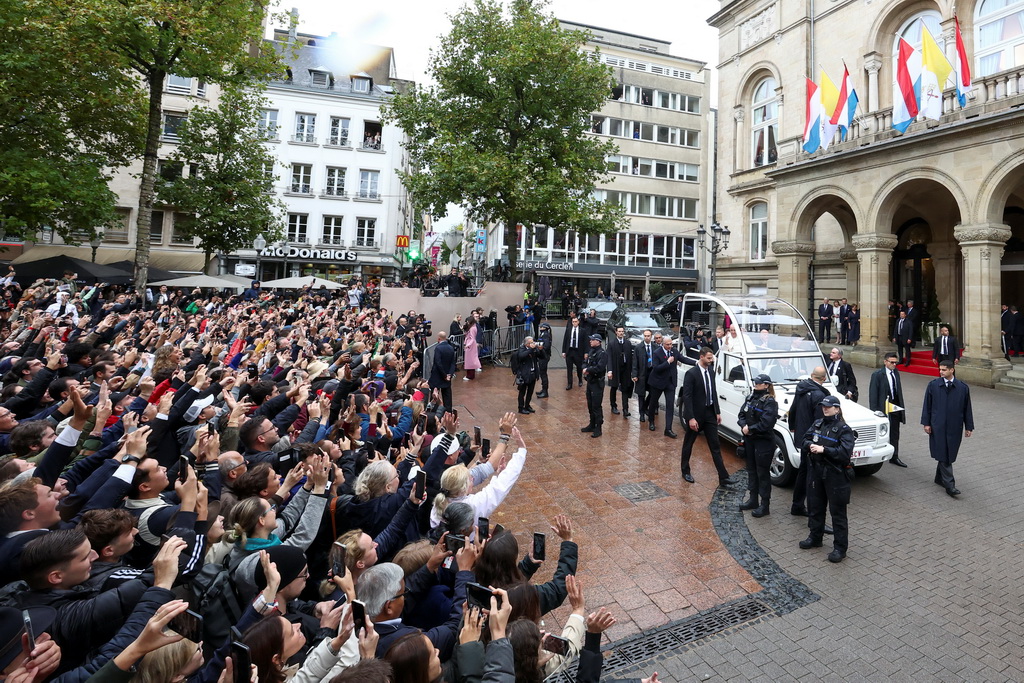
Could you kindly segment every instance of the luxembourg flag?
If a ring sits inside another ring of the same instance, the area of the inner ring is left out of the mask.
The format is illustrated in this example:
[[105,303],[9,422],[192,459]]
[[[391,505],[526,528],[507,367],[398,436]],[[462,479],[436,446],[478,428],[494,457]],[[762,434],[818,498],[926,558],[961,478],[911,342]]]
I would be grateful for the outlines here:
[[844,61],[844,70],[843,83],[840,88],[839,101],[833,117],[833,122],[839,126],[842,141],[845,141],[853,123],[859,99],[853,86],[852,78]]
[[920,96],[921,78],[921,54],[901,36],[899,46],[897,62],[897,75],[894,85],[892,127],[903,134],[919,113],[918,105]]
[[838,119],[835,113],[839,111],[840,101],[840,90],[822,68],[820,74],[819,97],[820,101],[822,118],[821,123],[822,130],[820,136],[822,146],[826,151],[834,138],[838,125]]
[[821,131],[822,111],[820,99],[818,92],[818,86],[808,77],[806,81],[807,93],[805,127],[802,148],[811,155],[821,147]]
[[954,66],[954,70],[958,100],[962,109],[966,106],[967,94],[973,90],[970,67],[960,29],[960,25],[956,16],[954,16],[955,22],[955,41],[956,45]]

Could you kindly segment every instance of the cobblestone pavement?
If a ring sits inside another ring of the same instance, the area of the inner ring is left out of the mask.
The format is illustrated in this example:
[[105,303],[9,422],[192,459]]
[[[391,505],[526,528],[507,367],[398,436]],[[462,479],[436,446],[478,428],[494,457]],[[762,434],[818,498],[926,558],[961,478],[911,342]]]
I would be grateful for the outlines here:
[[[1019,493],[1020,431],[1008,427],[1024,415],[1024,398],[972,386],[976,433],[964,442],[954,469],[962,495],[954,500],[932,482],[935,468],[918,422],[926,377],[903,375],[908,414],[900,449],[909,469],[887,465],[875,476],[854,481],[849,557],[837,566],[824,560],[829,548],[801,551],[795,544],[806,535],[806,519],[789,516],[790,489],[775,489],[772,515],[764,519],[740,518],[734,507],[740,492],[715,492],[715,473],[700,440],[694,454],[696,485],[682,483],[677,465],[681,439],[672,440],[636,421],[605,413],[605,437],[591,440],[577,430],[586,422],[583,390],[564,391],[564,370],[552,372],[551,399],[534,399],[535,415],[521,417],[531,454],[521,481],[493,518],[518,531],[521,544],[557,512],[571,513],[579,528],[580,568],[589,606],[608,605],[619,618],[606,645],[606,679],[660,673],[662,680],[1023,681],[1024,589],[1019,565],[1024,535],[1024,498]],[[456,386],[456,402],[479,414],[489,430],[500,411],[516,403],[509,370],[489,367],[479,380]],[[669,495],[633,503],[614,490],[614,486],[650,482]],[[722,447],[730,472],[742,467],[730,446]],[[856,375],[865,395],[871,369],[856,366]],[[566,607],[548,617],[548,629],[563,622]]]

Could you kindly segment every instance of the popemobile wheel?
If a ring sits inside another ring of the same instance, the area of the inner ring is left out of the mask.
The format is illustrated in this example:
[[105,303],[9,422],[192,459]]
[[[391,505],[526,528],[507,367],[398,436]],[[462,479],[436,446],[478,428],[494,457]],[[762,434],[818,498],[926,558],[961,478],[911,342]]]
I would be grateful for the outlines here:
[[788,456],[786,445],[782,437],[776,434],[775,439],[776,445],[770,468],[771,481],[774,486],[787,487],[793,484],[797,473],[797,468],[794,467]]

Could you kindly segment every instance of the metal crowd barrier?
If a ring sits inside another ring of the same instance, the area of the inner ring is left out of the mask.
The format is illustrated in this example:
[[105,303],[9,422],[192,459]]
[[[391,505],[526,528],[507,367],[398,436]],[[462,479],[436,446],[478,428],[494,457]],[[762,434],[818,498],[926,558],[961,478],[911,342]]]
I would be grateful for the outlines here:
[[[533,331],[530,325],[519,325],[507,327],[501,327],[494,330],[483,330],[482,340],[479,344],[479,356],[481,363],[488,361],[495,365],[502,366],[506,364],[507,356],[522,345],[526,336],[533,336]],[[425,348],[423,355],[423,376],[429,379],[435,353],[436,343]],[[448,338],[456,350],[456,361],[458,366],[462,366],[464,362],[464,356],[463,335],[457,335]]]

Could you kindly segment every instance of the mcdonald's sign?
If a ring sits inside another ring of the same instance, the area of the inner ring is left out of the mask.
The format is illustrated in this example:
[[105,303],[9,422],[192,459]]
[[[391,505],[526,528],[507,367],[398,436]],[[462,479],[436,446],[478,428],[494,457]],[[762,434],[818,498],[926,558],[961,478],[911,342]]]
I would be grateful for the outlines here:
[[410,237],[407,235],[398,235],[396,238],[396,248],[408,248],[410,245]]

